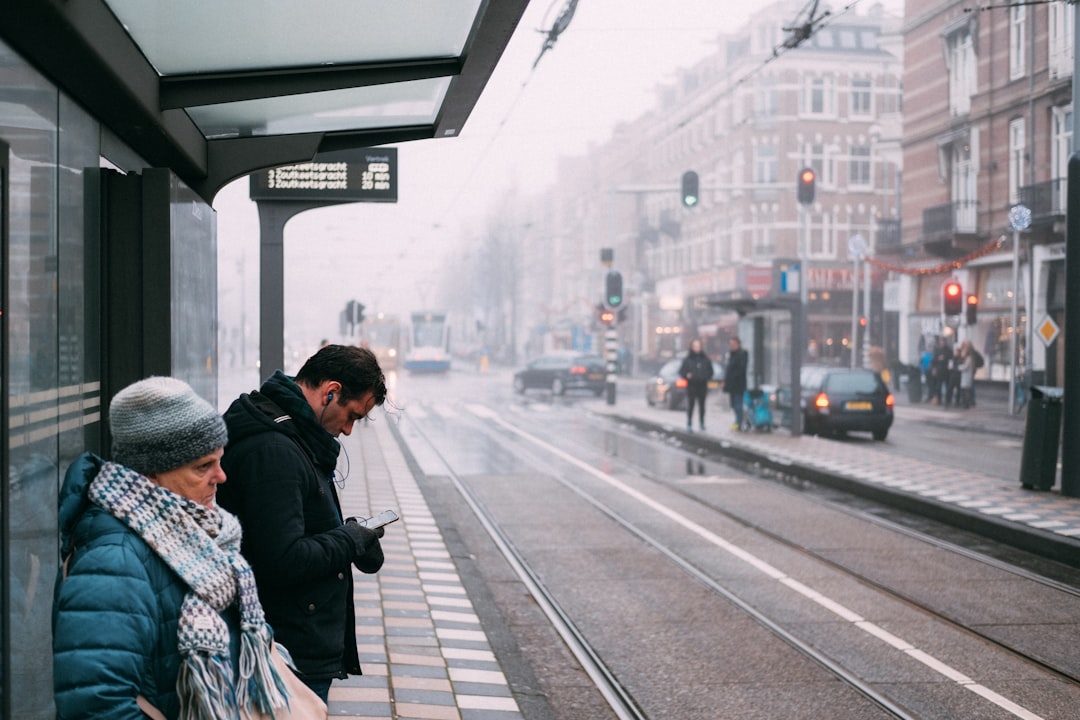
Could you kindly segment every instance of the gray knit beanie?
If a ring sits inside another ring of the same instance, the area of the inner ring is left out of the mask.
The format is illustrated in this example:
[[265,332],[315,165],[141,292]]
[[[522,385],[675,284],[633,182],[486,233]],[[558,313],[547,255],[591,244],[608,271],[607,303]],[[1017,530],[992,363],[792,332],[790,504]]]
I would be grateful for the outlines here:
[[225,446],[227,442],[227,430],[223,419],[209,402],[198,396],[186,382],[170,377],[150,377],[127,386],[113,397],[109,409],[113,460],[144,475],[151,475],[180,467]]

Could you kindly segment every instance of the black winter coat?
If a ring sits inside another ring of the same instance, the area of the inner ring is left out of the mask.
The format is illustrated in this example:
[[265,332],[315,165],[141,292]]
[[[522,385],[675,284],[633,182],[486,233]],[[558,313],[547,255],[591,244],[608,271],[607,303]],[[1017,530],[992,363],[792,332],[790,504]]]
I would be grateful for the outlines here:
[[685,379],[699,391],[706,390],[708,381],[714,376],[714,370],[712,362],[704,353],[696,353],[690,352],[684,359],[679,368],[679,376]]
[[741,347],[730,352],[725,370],[724,381],[724,390],[730,395],[741,395],[745,392],[747,385],[748,352]]
[[[356,644],[351,565],[357,551],[353,540],[343,526],[339,500],[333,482],[337,442],[318,422],[309,406],[297,408],[298,387],[279,372],[255,392],[238,397],[224,415],[230,437],[222,462],[228,480],[218,487],[217,500],[221,506],[237,515],[244,529],[242,552],[253,568],[263,609],[276,638],[289,650],[299,670],[309,679],[345,678],[348,674],[361,674]],[[282,405],[293,408],[292,414],[283,411]]]

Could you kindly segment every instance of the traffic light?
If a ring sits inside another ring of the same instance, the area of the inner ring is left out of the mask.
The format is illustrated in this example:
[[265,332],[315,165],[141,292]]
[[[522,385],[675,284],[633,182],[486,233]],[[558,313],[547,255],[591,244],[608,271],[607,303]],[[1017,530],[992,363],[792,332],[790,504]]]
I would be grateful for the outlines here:
[[968,294],[966,301],[966,321],[967,325],[972,326],[976,324],[977,320],[978,296],[974,294]]
[[356,302],[355,309],[355,324],[362,324],[365,318],[364,313],[365,307],[361,302]]
[[799,171],[797,182],[797,199],[800,204],[808,205],[814,203],[815,194],[816,172],[813,168],[807,167]]
[[615,312],[611,310],[605,308],[600,311],[599,315],[599,319],[602,324],[608,325],[612,324],[615,318]]
[[622,304],[623,298],[622,275],[617,271],[612,270],[607,273],[605,284],[605,304],[612,309],[617,308]]
[[956,281],[948,281],[943,286],[943,313],[947,316],[957,316],[961,314],[964,297],[960,283]]
[[698,203],[700,198],[699,193],[699,179],[698,174],[694,171],[687,171],[683,173],[681,181],[681,201],[684,206],[688,208],[695,207]]

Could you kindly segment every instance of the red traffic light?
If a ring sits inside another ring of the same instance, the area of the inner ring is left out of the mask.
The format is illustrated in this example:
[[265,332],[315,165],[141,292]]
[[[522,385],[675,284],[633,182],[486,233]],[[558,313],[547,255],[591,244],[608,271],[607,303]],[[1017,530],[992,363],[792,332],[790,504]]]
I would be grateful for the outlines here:
[[801,169],[798,175],[797,188],[797,199],[800,204],[808,205],[814,202],[816,178],[816,172],[813,168],[808,167]]
[[975,325],[977,321],[978,300],[978,296],[970,293],[967,297],[966,320],[968,325]]
[[961,284],[956,281],[948,281],[943,286],[943,311],[946,316],[955,316],[961,313],[964,299]]

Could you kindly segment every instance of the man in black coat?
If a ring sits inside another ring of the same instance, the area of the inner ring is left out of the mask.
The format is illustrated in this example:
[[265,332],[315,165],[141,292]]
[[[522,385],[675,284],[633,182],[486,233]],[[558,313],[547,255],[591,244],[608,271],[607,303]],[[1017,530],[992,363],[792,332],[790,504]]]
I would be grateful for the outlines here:
[[732,426],[732,430],[739,430],[743,427],[744,407],[744,395],[747,385],[746,379],[748,360],[748,352],[741,347],[741,341],[736,335],[730,339],[729,347],[730,351],[728,357],[723,380],[723,387],[729,396],[731,406],[734,412],[735,422]]
[[219,487],[217,502],[238,517],[243,527],[242,552],[254,570],[260,599],[276,638],[290,651],[303,681],[326,701],[332,680],[361,673],[356,643],[351,564],[364,573],[376,573],[384,563],[380,542],[383,529],[371,530],[343,516],[333,477],[340,447],[336,436],[351,433],[353,424],[385,401],[385,380],[374,355],[367,349],[330,344],[308,359],[294,379],[278,371],[257,390],[236,399],[224,414],[229,436],[222,463],[228,481]]

